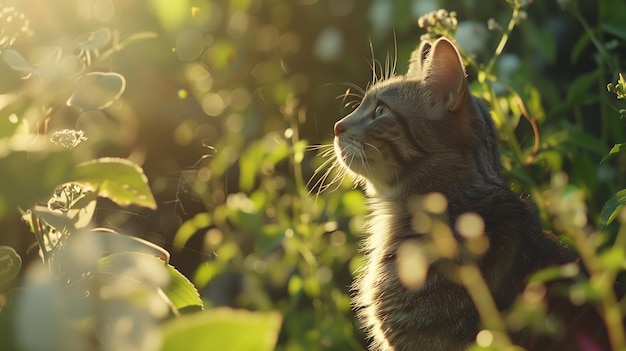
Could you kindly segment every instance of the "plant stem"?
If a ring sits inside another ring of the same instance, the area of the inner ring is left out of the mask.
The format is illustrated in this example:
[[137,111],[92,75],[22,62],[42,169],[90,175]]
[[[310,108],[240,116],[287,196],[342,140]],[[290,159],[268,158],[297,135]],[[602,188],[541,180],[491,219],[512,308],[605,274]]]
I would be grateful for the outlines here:
[[519,142],[514,132],[514,129],[509,122],[508,118],[505,115],[501,108],[496,95],[495,91],[489,86],[487,82],[483,82],[483,89],[488,92],[489,92],[492,106],[494,113],[499,116],[503,124],[503,130],[508,141],[516,157],[519,164],[523,165],[525,161],[525,158],[520,146]]
[[503,33],[493,55],[484,70],[484,71],[488,77],[492,74],[492,70],[497,60],[502,53],[507,43],[511,33],[517,23],[519,15],[519,7],[513,5],[513,11],[510,19],[506,29]]
[[[623,318],[618,301],[613,291],[613,283],[616,277],[614,273],[609,271],[603,267],[595,250],[595,245],[592,244],[581,228],[571,226],[568,231],[568,234],[572,239],[577,250],[583,262],[590,272],[590,276],[589,281],[593,283],[594,288],[601,293],[599,312],[606,326],[612,350],[623,350],[626,346],[626,342],[622,320]],[[625,240],[626,234],[626,229],[621,229],[615,244],[621,243]]]
[[504,321],[495,303],[488,287],[482,276],[478,267],[474,264],[467,264],[459,267],[459,278],[466,289],[476,307],[482,321],[487,329],[501,333],[505,346],[511,346],[511,341],[508,336]]
[[604,46],[600,41],[593,30],[579,11],[576,9],[572,11],[572,12],[583,28],[591,41],[594,45],[596,49],[600,54],[603,60],[612,72],[619,72],[619,66],[608,52]]

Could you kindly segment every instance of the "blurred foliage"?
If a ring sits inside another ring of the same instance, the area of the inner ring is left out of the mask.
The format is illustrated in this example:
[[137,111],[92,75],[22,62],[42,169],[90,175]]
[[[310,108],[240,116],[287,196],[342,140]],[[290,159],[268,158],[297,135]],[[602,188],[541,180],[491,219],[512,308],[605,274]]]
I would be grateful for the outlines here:
[[[577,1],[500,1],[487,4],[470,0],[299,0],[295,1],[257,0],[114,1],[108,0],[0,1],[0,209],[0,339],[13,350],[109,348],[147,350],[172,349],[187,342],[223,349],[358,350],[366,347],[350,306],[350,283],[362,260],[358,243],[367,210],[362,193],[347,180],[320,191],[335,175],[325,180],[315,170],[325,162],[313,152],[331,141],[333,123],[351,110],[354,86],[365,88],[381,65],[375,59],[388,57],[402,74],[421,35],[448,35],[457,41],[467,65],[472,92],[489,102],[503,141],[501,151],[506,177],[515,191],[531,196],[545,225],[577,248],[590,275],[569,292],[572,298],[593,301],[619,335],[614,315],[624,314],[607,287],[626,266],[623,207],[626,203],[626,140],[623,67],[626,42],[626,6],[621,0]],[[522,298],[500,327],[483,332],[475,348],[496,349],[502,333],[516,325],[544,327],[542,310]],[[533,278],[539,283],[573,275],[567,267],[556,267]]]

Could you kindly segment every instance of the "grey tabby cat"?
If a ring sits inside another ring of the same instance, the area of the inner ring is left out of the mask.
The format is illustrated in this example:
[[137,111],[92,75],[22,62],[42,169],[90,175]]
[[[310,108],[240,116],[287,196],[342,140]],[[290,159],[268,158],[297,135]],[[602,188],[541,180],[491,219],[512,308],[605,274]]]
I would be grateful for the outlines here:
[[[500,311],[508,308],[523,289],[528,275],[548,265],[565,261],[566,249],[554,238],[544,233],[535,211],[508,188],[500,172],[497,135],[491,116],[481,101],[470,94],[464,67],[457,50],[449,40],[443,38],[431,43],[425,42],[411,55],[409,71],[404,75],[392,75],[370,86],[357,109],[334,125],[334,150],[343,170],[353,175],[364,185],[372,212],[367,227],[368,235],[364,247],[367,263],[364,271],[355,283],[355,307],[369,337],[371,350],[399,351],[410,350],[463,350],[473,343],[480,326],[480,319],[472,301],[464,288],[450,273],[451,268],[465,261],[462,236],[454,229],[455,220],[463,213],[472,212],[482,217],[489,247],[484,254],[474,257]],[[454,239],[461,247],[455,257],[430,259],[427,273],[419,286],[407,286],[398,274],[398,257],[400,248],[407,242],[426,247],[427,235],[414,228],[414,200],[432,192],[443,194],[447,200],[447,215]]]

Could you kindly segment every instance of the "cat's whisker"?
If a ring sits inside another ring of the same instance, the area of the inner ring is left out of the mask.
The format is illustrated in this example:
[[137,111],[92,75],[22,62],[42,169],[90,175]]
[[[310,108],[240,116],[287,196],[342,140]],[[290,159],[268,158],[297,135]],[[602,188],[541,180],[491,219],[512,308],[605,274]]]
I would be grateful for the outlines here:
[[377,75],[375,62],[376,62],[374,53],[373,44],[371,38],[369,38],[369,44],[371,56],[371,62],[370,66],[372,69],[372,83],[378,82],[377,81]]
[[396,183],[399,184],[401,183],[397,168],[395,167],[393,167],[394,175],[395,173]]
[[370,143],[364,143],[364,145],[368,146],[375,150],[379,155],[381,158],[382,160],[384,157],[382,153],[377,147]]
[[315,169],[314,174],[317,174],[324,169],[330,164],[331,164],[330,170],[331,168],[331,171],[333,167],[337,160],[333,158],[328,158],[330,159],[325,160],[322,164]]
[[[329,191],[333,192],[340,188],[343,180],[349,172],[343,166],[334,149],[334,144],[322,144],[320,145],[312,145],[307,147],[308,150],[319,150],[318,156],[325,158],[325,159],[314,171],[312,176],[305,186],[310,189],[309,191],[309,196],[314,190],[317,198],[323,192]],[[355,155],[351,154],[349,160],[345,160],[349,166],[355,159]],[[345,154],[345,150],[341,151]]]
[[345,170],[340,167],[338,162],[335,166],[339,167],[339,171],[337,172],[333,178],[327,185],[325,189],[325,190],[329,188],[334,185],[334,188],[330,191],[333,192],[340,188],[341,184],[347,173],[346,170]]
[[[310,189],[309,191],[309,195],[312,193],[313,189],[317,189],[316,196],[317,198],[321,192],[325,191],[326,185],[324,184],[329,174],[332,170],[332,168],[329,168],[313,185]],[[307,185],[308,187],[308,182]]]
[[397,38],[395,29],[393,30],[394,46],[394,54],[392,68],[392,74],[395,75],[397,69],[398,51]]
[[348,82],[343,82],[345,83],[339,83],[349,88],[356,90],[356,93],[350,93],[352,94],[360,99],[362,99],[366,92],[365,89],[364,89],[356,84]]
[[362,95],[349,91],[347,91],[342,94],[335,97],[338,99],[341,99],[342,102],[346,102],[348,97],[353,97],[360,101],[362,99]]
[[[328,150],[332,150],[334,146],[332,145],[334,144],[320,144],[316,145],[310,145],[306,146],[305,150],[308,151],[313,151],[322,149],[326,149],[325,150],[321,152],[325,152]],[[319,155],[322,156],[324,155]]]
[[384,80],[385,79],[384,74],[385,74],[384,70],[383,65],[378,59],[377,61],[376,59],[375,64],[378,69],[378,70],[375,69],[375,73],[377,70],[379,72],[379,76],[377,76],[375,82],[379,82]]
[[[355,96],[359,98],[361,98],[365,95],[366,91],[366,90],[354,83],[348,82],[337,82],[333,83],[330,83],[324,84],[325,88],[327,86],[340,85],[344,86],[347,88],[349,88],[350,94]],[[339,94],[338,98],[342,97],[345,93],[340,95]],[[352,92],[353,89],[356,92]]]
[[355,101],[357,100],[349,102],[344,105],[345,108],[351,108],[353,109],[360,104],[360,101]]
[[391,59],[389,53],[387,53],[385,60],[385,71],[384,78],[385,80],[391,78],[393,73],[392,70]]

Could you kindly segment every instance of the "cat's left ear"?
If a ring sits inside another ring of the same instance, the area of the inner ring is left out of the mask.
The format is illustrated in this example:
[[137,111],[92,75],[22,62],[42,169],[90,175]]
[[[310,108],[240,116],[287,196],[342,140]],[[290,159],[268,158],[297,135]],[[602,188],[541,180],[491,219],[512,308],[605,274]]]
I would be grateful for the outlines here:
[[452,42],[446,38],[439,38],[433,45],[421,71],[421,77],[432,90],[437,99],[441,99],[449,111],[455,111],[459,109],[466,98],[467,92],[467,85],[465,69],[458,51]]
[[412,52],[411,57],[409,61],[409,68],[407,72],[406,76],[413,78],[418,78],[422,69],[422,67],[429,54],[432,47],[431,43],[427,41],[422,41],[418,48],[417,48]]

